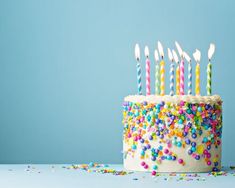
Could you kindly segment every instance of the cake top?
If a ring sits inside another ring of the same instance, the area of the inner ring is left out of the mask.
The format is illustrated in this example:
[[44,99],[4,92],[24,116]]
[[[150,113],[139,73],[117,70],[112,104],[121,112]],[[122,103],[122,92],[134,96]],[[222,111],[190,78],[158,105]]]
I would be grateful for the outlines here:
[[183,95],[176,95],[172,96],[168,95],[161,96],[157,95],[146,95],[148,96],[140,95],[130,95],[126,97],[125,97],[124,101],[127,102],[136,102],[140,103],[144,102],[153,103],[159,103],[163,101],[166,102],[175,103],[179,103],[182,101],[191,103],[196,104],[200,103],[213,104],[220,102],[222,102],[222,100],[220,96],[219,95],[205,96],[201,96]]

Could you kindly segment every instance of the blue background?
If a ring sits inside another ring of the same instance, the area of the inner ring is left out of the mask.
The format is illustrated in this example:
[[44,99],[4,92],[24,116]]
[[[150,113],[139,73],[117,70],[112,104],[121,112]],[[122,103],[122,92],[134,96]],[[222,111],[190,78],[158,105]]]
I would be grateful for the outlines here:
[[[136,93],[136,63],[134,57],[134,44],[139,41],[141,47],[142,67],[144,72],[143,48],[146,44],[150,46],[152,72],[152,82],[154,78],[153,51],[159,39],[165,47],[174,48],[174,41],[178,40],[184,50],[191,55],[198,47],[202,52],[201,70],[202,86],[202,94],[206,93],[205,88],[207,57],[207,51],[210,42],[214,42],[216,46],[216,52],[213,59],[213,92],[221,95],[224,101],[223,156],[223,165],[235,164],[234,136],[235,132],[234,123],[234,109],[235,103],[233,99],[235,94],[234,83],[234,68],[235,20],[234,1],[215,1],[209,0],[185,1],[128,1],[120,0],[116,1],[106,0],[95,1],[57,0],[42,0],[38,1],[28,0],[0,0],[0,147],[1,151],[0,158],[0,163],[80,163],[94,161],[105,163],[122,163],[122,118],[121,107],[124,96]],[[168,74],[166,80],[167,93],[169,92],[168,85]],[[168,73],[169,67],[167,63],[166,69]]]

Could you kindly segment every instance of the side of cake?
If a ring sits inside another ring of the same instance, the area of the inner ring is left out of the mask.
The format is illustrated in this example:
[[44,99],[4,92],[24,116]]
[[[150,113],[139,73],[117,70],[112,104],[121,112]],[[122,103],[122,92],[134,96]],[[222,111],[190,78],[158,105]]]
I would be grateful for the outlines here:
[[124,127],[123,134],[123,147],[124,167],[129,170],[142,171],[152,171],[153,175],[157,172],[200,172],[215,171],[221,169],[221,148],[222,126],[222,101],[219,95],[207,96],[175,95],[173,96],[163,95],[165,96],[150,95],[146,96],[140,95],[126,96],[123,105],[123,123]]

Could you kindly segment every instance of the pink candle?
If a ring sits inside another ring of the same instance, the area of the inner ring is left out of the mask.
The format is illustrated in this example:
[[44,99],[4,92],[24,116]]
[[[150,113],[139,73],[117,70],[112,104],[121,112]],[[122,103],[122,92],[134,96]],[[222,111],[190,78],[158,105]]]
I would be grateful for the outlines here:
[[146,63],[146,95],[150,95],[150,66],[149,53],[149,49],[146,45],[145,49]]
[[181,47],[178,43],[179,42],[175,42],[175,44],[181,58],[180,67],[180,95],[184,95],[184,62],[183,57],[184,59],[183,51]]
[[182,57],[180,65],[180,95],[184,95],[184,61]]

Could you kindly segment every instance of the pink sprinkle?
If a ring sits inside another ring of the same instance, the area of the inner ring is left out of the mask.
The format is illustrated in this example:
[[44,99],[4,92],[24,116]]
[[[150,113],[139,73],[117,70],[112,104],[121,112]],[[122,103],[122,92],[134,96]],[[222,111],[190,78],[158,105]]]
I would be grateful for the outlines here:
[[183,110],[181,108],[179,111],[179,114],[183,114]]
[[145,166],[146,163],[143,161],[141,162],[141,166]]
[[181,164],[183,163],[183,159],[179,159],[178,161],[180,165]]
[[209,152],[205,149],[204,151],[203,151],[204,156],[205,155]]
[[207,165],[210,166],[211,165],[211,161],[207,161]]
[[184,106],[184,101],[180,101],[180,106]]
[[196,111],[197,107],[196,106],[192,106],[192,110],[195,111]]
[[156,175],[156,171],[152,171],[152,175],[155,176]]
[[193,120],[194,117],[193,113],[192,115],[191,113],[190,116]]
[[148,169],[148,165],[146,163],[144,166],[145,169]]
[[211,154],[209,153],[207,153],[206,156],[207,158],[211,158]]
[[169,150],[168,149],[164,149],[164,153],[167,154],[169,153]]

